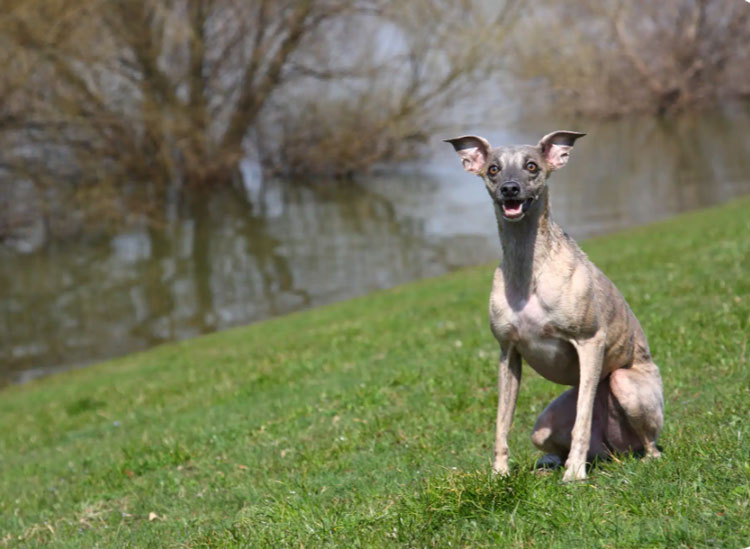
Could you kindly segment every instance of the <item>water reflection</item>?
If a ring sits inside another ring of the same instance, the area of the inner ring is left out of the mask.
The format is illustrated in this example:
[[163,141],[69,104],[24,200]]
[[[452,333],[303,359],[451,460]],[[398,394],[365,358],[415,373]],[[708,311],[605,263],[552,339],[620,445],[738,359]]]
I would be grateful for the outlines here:
[[[24,381],[54,369],[79,365],[154,345],[345,298],[497,257],[499,252],[492,209],[480,180],[464,175],[451,151],[436,143],[436,157],[419,165],[420,174],[412,171],[355,183],[298,184],[275,181],[247,185],[249,199],[234,192],[195,197],[173,210],[162,229],[145,227],[95,241],[53,241],[31,253],[0,248],[0,375],[7,380]],[[682,210],[709,205],[749,191],[750,116],[744,111],[669,121],[637,120],[579,128],[589,133],[576,152],[576,158],[551,180],[553,215],[577,238],[658,219]],[[510,136],[487,135],[493,143],[516,141],[534,142],[549,129],[549,124]]]

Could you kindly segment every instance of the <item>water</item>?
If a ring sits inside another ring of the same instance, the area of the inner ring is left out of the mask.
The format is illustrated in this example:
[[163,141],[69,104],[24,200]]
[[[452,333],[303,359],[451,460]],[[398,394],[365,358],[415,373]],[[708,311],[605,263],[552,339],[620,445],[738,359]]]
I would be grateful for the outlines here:
[[[24,382],[45,374],[212,331],[358,295],[419,278],[438,275],[461,266],[497,259],[500,255],[493,209],[480,180],[463,172],[451,147],[435,140],[434,156],[398,173],[357,182],[304,184],[276,181],[248,184],[248,198],[229,192],[190,199],[160,228],[131,229],[106,238],[50,242],[36,249],[24,241],[0,250],[0,378],[5,382]],[[577,239],[663,218],[685,210],[708,206],[750,192],[750,116],[745,108],[719,114],[696,115],[669,121],[638,119],[584,126],[568,122],[563,128],[587,131],[590,135],[579,141],[569,165],[550,179],[553,217]],[[524,132],[483,132],[495,144],[534,141],[558,125],[528,125]]]

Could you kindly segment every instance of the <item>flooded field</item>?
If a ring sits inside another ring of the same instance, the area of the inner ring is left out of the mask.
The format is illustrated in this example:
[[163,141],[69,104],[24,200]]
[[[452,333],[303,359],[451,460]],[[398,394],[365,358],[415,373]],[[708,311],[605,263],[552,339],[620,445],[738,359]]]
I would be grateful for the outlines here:
[[[351,182],[264,181],[248,175],[244,191],[191,197],[157,226],[131,228],[105,238],[65,239],[7,242],[0,250],[0,381],[23,382],[45,374],[156,345],[362,294],[467,265],[500,258],[492,205],[480,180],[463,172],[451,148],[436,139],[432,157],[392,174]],[[750,192],[750,117],[745,109],[720,115],[697,115],[670,121],[637,119],[572,128],[589,133],[578,144],[570,164],[550,179],[553,216],[577,239],[655,220],[686,210],[705,207]],[[535,142],[543,134],[558,127],[536,126],[518,132],[482,132],[496,145],[511,142]]]

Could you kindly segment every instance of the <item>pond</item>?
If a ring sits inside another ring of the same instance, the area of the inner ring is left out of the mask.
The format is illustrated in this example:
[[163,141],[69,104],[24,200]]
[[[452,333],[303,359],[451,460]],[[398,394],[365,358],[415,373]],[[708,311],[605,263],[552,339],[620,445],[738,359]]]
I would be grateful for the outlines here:
[[[464,173],[451,147],[435,139],[432,156],[388,175],[375,176],[355,182],[322,183],[246,180],[246,195],[230,192],[192,198],[158,228],[130,229],[106,238],[52,241],[30,251],[18,246],[0,248],[0,383],[22,383],[46,374],[157,345],[351,297],[480,262],[498,260],[500,252],[492,206],[479,179]],[[567,125],[567,129],[587,131],[589,136],[579,141],[568,166],[550,179],[552,215],[576,239],[658,220],[685,210],[705,207],[750,192],[750,115],[745,107],[722,112],[662,120],[635,118],[618,122]],[[530,124],[521,131],[483,133],[493,144],[533,142],[557,125]]]

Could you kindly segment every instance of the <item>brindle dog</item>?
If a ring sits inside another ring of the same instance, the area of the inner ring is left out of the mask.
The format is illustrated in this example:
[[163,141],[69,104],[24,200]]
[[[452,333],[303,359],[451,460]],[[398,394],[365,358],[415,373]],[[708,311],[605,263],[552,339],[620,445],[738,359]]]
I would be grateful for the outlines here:
[[495,274],[489,308],[491,330],[500,344],[499,377],[499,397],[493,471],[507,475],[509,454],[507,436],[512,422],[521,375],[521,358],[546,379],[571,387],[548,405],[536,422],[531,437],[534,444],[545,453],[547,462],[565,463],[564,482],[585,479],[587,459],[610,456],[612,452],[643,451],[647,457],[659,457],[656,441],[663,424],[662,378],[651,356],[643,330],[621,293],[601,271],[593,265],[575,242],[550,218],[547,179],[551,173],[565,165],[576,140],[586,134],[560,130],[544,136],[536,146],[527,145],[492,148],[486,139],[475,136],[464,136],[448,140],[459,155],[465,170],[482,177],[495,207],[503,255]]

